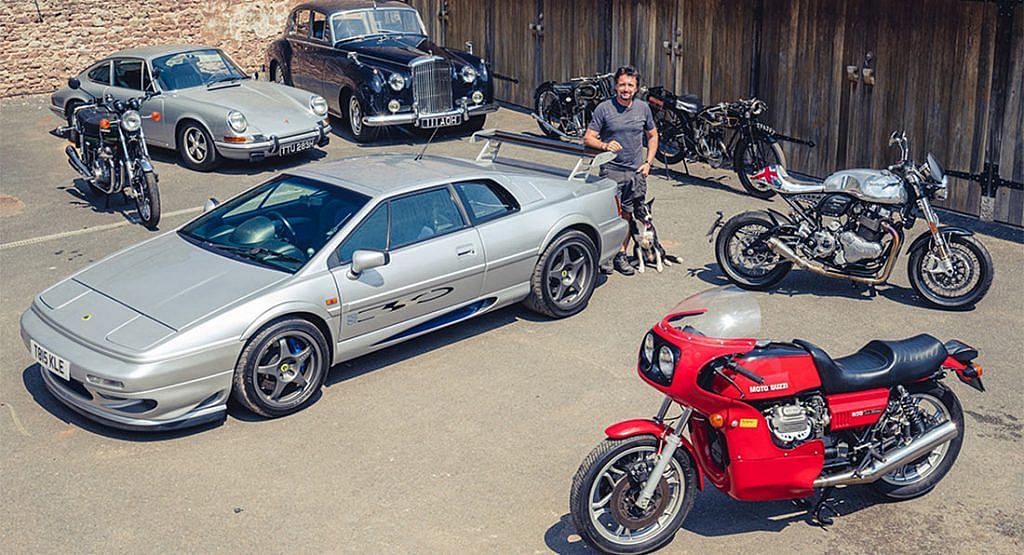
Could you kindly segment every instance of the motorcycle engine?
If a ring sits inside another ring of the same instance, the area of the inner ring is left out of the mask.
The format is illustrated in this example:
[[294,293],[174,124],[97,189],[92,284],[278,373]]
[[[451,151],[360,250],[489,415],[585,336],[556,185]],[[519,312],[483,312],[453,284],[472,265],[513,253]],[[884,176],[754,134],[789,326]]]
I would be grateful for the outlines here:
[[878,207],[869,206],[866,210],[862,205],[856,205],[853,210],[853,215],[857,220],[837,236],[840,249],[836,252],[835,259],[836,264],[840,265],[878,258],[883,253],[883,246],[881,240],[884,234],[881,227],[881,222],[885,215],[880,213]]
[[794,399],[791,404],[774,405],[762,411],[777,445],[788,448],[807,440],[822,436],[830,421],[825,402],[820,396],[814,396],[804,400]]

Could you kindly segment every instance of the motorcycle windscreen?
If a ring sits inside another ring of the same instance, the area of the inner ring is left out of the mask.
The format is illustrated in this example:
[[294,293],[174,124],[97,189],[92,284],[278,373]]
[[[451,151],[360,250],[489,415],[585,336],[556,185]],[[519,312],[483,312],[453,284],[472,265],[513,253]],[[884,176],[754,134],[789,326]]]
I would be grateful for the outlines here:
[[683,332],[694,333],[715,338],[758,338],[761,332],[761,312],[759,304],[754,295],[735,286],[726,286],[705,290],[681,301],[670,313],[677,316],[669,319],[670,324]]

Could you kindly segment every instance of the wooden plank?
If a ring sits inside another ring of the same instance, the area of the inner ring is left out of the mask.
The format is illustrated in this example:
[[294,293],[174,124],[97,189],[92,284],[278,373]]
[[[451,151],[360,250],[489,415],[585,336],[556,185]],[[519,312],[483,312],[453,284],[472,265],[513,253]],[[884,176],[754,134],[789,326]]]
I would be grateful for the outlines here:
[[532,108],[534,91],[537,85],[535,74],[536,55],[534,47],[536,38],[529,28],[530,23],[535,22],[537,15],[534,2],[530,0],[519,2],[496,2],[493,15],[496,33],[494,44],[487,47],[493,54],[493,71],[519,79],[519,84],[499,80],[495,82],[495,94],[498,99]]
[[[1013,25],[1010,70],[1007,82],[1007,94],[1002,127],[1001,149],[998,160],[1001,177],[1024,184],[1024,6],[1019,6],[1015,9]],[[1024,227],[1024,191],[1001,188],[996,192],[994,220]]]
[[461,50],[465,47],[467,40],[472,42],[475,55],[487,58],[489,46],[486,35],[486,24],[488,3],[480,0],[448,0],[449,10],[448,27],[446,35],[446,42],[444,46]]

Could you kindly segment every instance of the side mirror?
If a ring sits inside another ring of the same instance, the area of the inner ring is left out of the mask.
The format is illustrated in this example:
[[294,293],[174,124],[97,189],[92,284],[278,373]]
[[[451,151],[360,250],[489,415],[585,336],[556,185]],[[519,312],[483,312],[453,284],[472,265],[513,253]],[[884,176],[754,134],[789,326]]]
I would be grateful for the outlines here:
[[204,203],[202,212],[205,213],[211,211],[219,205],[219,201],[214,198],[210,198]]
[[77,77],[73,77],[68,79],[68,86],[72,89],[76,90],[80,88],[80,81]]
[[355,279],[366,270],[386,265],[390,260],[390,255],[384,252],[369,250],[356,250],[353,254],[352,260],[348,276],[351,279]]

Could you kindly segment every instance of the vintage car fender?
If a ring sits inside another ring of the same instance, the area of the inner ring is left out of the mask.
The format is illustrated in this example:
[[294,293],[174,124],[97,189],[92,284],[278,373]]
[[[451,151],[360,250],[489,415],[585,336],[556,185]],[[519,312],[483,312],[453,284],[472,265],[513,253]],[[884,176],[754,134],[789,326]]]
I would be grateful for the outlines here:
[[[606,436],[611,439],[624,439],[644,435],[651,435],[659,439],[668,431],[666,425],[647,419],[633,419],[620,422],[609,426],[605,431]],[[682,437],[680,446],[686,450],[697,473],[697,483],[698,489],[703,490],[704,486],[704,474],[698,460],[695,448],[687,438]]]
[[556,222],[550,229],[541,244],[538,253],[542,253],[551,243],[552,241],[566,229],[572,226],[580,225],[584,225],[591,229],[598,240],[595,246],[597,249],[597,255],[600,256],[602,246],[600,242],[601,237],[600,232],[596,226],[582,214],[574,213],[565,216]]

